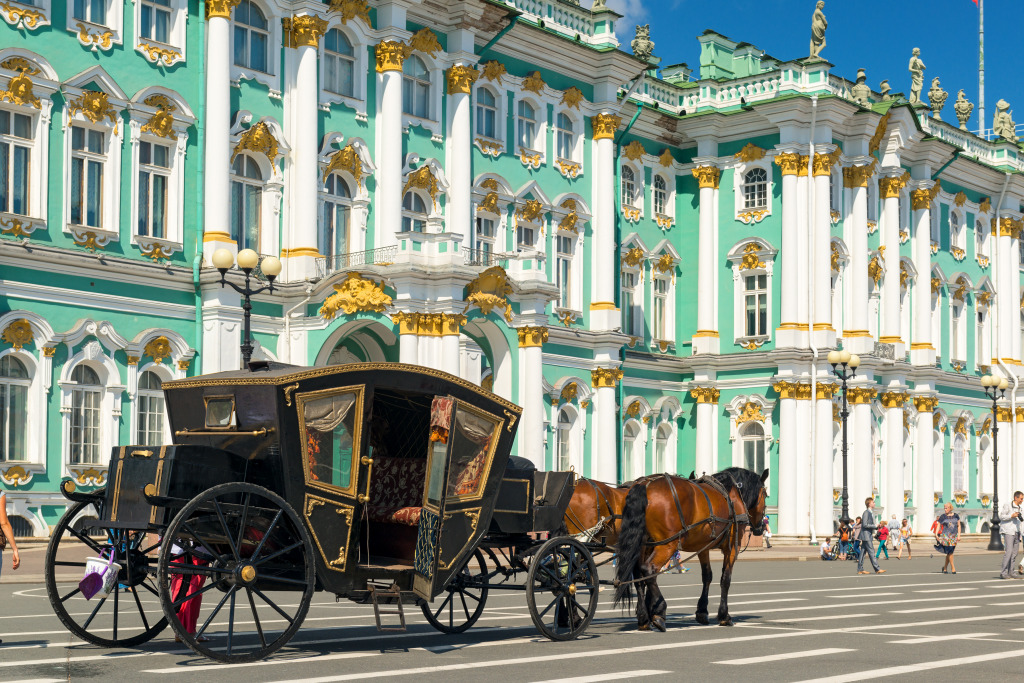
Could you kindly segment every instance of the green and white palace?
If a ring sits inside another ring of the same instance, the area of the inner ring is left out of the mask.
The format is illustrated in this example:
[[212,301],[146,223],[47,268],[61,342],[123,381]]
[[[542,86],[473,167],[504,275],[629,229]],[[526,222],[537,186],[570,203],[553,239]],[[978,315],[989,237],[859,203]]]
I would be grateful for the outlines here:
[[[709,30],[696,39],[693,71],[685,64],[659,67],[624,50],[616,12],[567,0],[205,0],[6,0],[0,7],[0,475],[19,534],[45,536],[65,507],[56,485],[68,476],[85,488],[105,485],[113,446],[169,442],[161,382],[240,366],[241,304],[209,262],[218,247],[279,256],[285,267],[274,288],[253,300],[254,357],[302,365],[402,361],[457,374],[524,406],[516,450],[539,465],[613,482],[657,472],[711,472],[729,466],[770,467],[770,509],[777,534],[801,538],[833,531],[842,483],[840,390],[826,356],[838,346],[863,359],[850,388],[850,507],[875,491],[884,518],[906,516],[924,533],[943,503],[952,502],[973,532],[985,531],[993,499],[993,414],[999,422],[999,498],[1024,485],[1021,247],[1024,158],[1016,143],[976,136],[924,105],[856,87],[821,59],[782,61]],[[986,373],[1008,378],[1009,388],[994,415],[979,380]]]

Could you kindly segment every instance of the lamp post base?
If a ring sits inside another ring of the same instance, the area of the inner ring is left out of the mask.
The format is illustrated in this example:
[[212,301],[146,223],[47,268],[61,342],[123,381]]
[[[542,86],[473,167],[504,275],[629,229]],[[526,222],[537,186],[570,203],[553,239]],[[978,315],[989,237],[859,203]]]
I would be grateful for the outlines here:
[[996,520],[991,523],[991,535],[989,544],[987,549],[991,551],[1003,551],[1004,547],[999,530],[999,524]]

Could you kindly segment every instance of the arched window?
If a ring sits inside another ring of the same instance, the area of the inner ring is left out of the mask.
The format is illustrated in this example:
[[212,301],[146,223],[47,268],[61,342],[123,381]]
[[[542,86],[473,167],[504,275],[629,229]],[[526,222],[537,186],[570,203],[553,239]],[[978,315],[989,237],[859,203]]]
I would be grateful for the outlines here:
[[655,446],[655,461],[653,465],[653,473],[669,472],[668,462],[667,458],[671,455],[668,451],[670,441],[672,434],[672,428],[670,424],[664,422],[659,425],[656,435]]
[[425,232],[427,215],[427,209],[424,201],[416,192],[407,192],[403,200],[402,225],[403,232]]
[[263,185],[262,173],[257,162],[247,155],[242,154],[236,157],[232,165],[231,188],[231,238],[236,241],[239,250],[250,248],[259,252],[261,219],[261,205]]
[[249,0],[241,0],[234,12],[233,40],[234,52],[234,65],[241,67],[264,72],[268,72],[269,23],[259,6]]
[[743,451],[743,467],[754,472],[763,472],[765,468],[765,448],[764,427],[758,422],[749,422],[742,429],[740,433]]
[[478,215],[475,220],[475,228],[473,236],[472,248],[475,252],[473,255],[474,259],[478,261],[480,265],[489,265],[491,256],[494,250],[495,237],[496,231],[494,219],[485,217]]
[[623,433],[622,468],[621,481],[627,481],[634,479],[634,451],[639,434],[639,430],[635,423],[628,422],[624,426]]
[[355,53],[351,43],[344,33],[337,29],[332,29],[325,35],[324,41],[323,88],[329,92],[345,96],[353,97],[354,91]]
[[629,165],[623,165],[621,169],[621,201],[624,206],[632,206],[636,200],[637,194],[637,188],[634,171]]
[[520,147],[528,149],[532,149],[536,138],[537,124],[537,116],[535,108],[527,101],[521,100],[518,105],[518,114],[517,118],[518,132],[517,140]]
[[93,369],[85,365],[79,365],[72,370],[71,380],[76,385],[71,389],[70,444],[70,464],[96,464],[100,462],[100,406],[102,385],[98,375]]
[[557,432],[557,450],[554,470],[558,471],[569,471],[571,464],[571,436],[574,420],[567,410],[563,408],[558,415]]
[[767,172],[761,168],[754,168],[745,173],[742,188],[742,192],[744,205],[744,209],[763,209],[767,208],[768,202],[768,179]]
[[976,249],[978,259],[987,258],[988,254],[988,248],[987,231],[984,222],[981,220],[977,220],[975,227]]
[[27,402],[29,383],[29,376],[23,364],[15,356],[7,355],[0,359],[0,440],[0,461],[27,460],[26,445]]
[[163,443],[164,414],[164,398],[162,390],[162,382],[159,376],[153,371],[146,371],[140,374],[138,385],[138,430],[136,443],[143,445],[159,445]]
[[[0,110],[0,211],[23,215],[29,215],[30,171],[31,155],[33,143],[32,116]],[[77,126],[73,131],[83,132]],[[102,142],[102,132],[97,134]]]
[[403,110],[405,114],[422,118],[429,118],[430,109],[429,102],[431,84],[430,75],[422,60],[413,54],[403,62]]
[[479,88],[476,93],[477,97],[476,118],[476,130],[477,134],[487,138],[496,139],[498,136],[497,121],[497,103],[496,98],[492,92],[486,88]]
[[953,438],[952,451],[952,487],[954,492],[967,490],[967,440],[962,434],[958,434]]
[[664,177],[660,175],[655,175],[653,182],[653,202],[654,212],[665,216],[666,212],[668,194],[666,181]]
[[320,252],[326,256],[339,256],[349,253],[349,234],[351,199],[351,193],[348,185],[342,177],[335,172],[328,176],[325,186],[325,194],[323,203],[322,224]]
[[559,113],[556,119],[556,156],[562,159],[572,159],[575,145],[575,140],[573,122],[569,116],[563,113]]

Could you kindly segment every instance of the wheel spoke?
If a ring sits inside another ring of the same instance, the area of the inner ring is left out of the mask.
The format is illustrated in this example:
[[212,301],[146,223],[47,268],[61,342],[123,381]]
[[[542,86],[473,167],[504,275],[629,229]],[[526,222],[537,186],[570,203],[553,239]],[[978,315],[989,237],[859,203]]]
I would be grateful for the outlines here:
[[228,527],[227,523],[221,508],[220,501],[216,499],[213,500],[217,516],[224,531],[225,535],[233,556],[236,562],[241,560],[237,545],[235,543],[233,535]]
[[76,587],[73,591],[60,598],[60,602],[63,603],[75,595],[80,593],[81,589]]
[[113,590],[114,596],[113,632],[113,640],[117,640],[118,625],[119,607],[119,598],[120,590],[118,586],[115,586]]
[[130,589],[133,595],[136,604],[143,622],[144,627],[147,632],[150,628],[137,591],[134,587]]
[[232,586],[225,593],[215,608],[208,617],[200,629],[196,632],[195,637],[197,638],[204,633],[206,629],[219,612],[229,597],[234,591],[236,587]]
[[254,587],[252,589],[262,600],[279,614],[291,625],[294,623],[294,619],[287,614],[259,590]]
[[460,599],[467,621],[470,619],[471,615],[465,599],[464,595],[461,591],[459,594]]
[[265,563],[299,547],[303,546],[303,542],[300,540],[295,543],[273,553],[262,559],[258,562],[253,562],[253,566],[258,567]]
[[90,547],[98,554],[102,552],[102,547],[89,537],[76,530],[69,525],[66,530],[76,538]]
[[229,622],[227,638],[227,655],[231,656],[236,604],[236,597],[237,587],[232,587],[232,589],[229,593],[230,597],[230,605]]
[[474,595],[467,590],[464,590],[461,594],[466,596],[470,598],[478,603],[480,602],[480,598],[479,597]]
[[[449,599],[448,603],[449,607],[449,628],[454,629],[454,600]],[[449,597],[453,597],[455,595],[452,593]]]
[[438,609],[434,613],[434,618],[440,622],[440,616],[445,607],[449,604],[453,597],[453,593],[449,592],[447,596]]
[[106,601],[108,597],[104,596],[95,607],[86,621],[83,625],[83,629],[88,629],[88,627]]
[[189,600],[202,595],[218,585],[223,581],[219,580],[213,582],[193,593],[187,595],[172,602],[172,607],[176,608]]
[[210,547],[192,528],[188,522],[182,524],[182,529],[191,535],[206,551],[208,553],[222,563],[226,563],[224,557]]
[[54,566],[84,567],[87,566],[85,562],[59,561],[55,561],[51,564]]
[[275,515],[263,537],[260,541],[256,549],[250,557],[250,561],[255,561],[259,556],[267,540],[275,528],[283,513],[283,509],[279,509]]
[[560,596],[556,596],[546,608],[538,614],[538,617],[541,618],[560,600]]
[[151,593],[159,598],[160,596],[159,591],[154,587],[144,581],[138,585],[140,585],[150,591]]
[[168,570],[170,574],[186,576],[197,576],[211,577],[225,574],[229,575],[233,573],[231,570],[223,568],[193,565],[189,566],[182,563],[172,563]]
[[248,599],[262,647],[265,649],[268,646],[263,632],[254,601],[251,589],[247,587],[246,590]]
[[139,551],[141,554],[146,555],[156,549],[160,547],[161,543],[159,540],[158,542],[150,546],[143,550]]
[[266,581],[278,582],[283,583],[305,586],[307,581],[294,579],[286,577],[274,576],[261,576],[260,578]]

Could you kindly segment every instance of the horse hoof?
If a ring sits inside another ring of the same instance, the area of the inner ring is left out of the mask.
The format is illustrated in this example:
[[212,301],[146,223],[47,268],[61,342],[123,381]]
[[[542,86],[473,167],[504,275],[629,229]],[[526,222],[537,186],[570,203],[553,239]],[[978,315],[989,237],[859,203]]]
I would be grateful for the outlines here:
[[651,629],[651,625],[649,624],[644,624],[639,626],[637,630],[640,631],[650,631]]
[[726,626],[730,627],[734,625],[731,617],[719,618],[719,626]]
[[709,623],[708,614],[697,613],[699,614],[695,614],[695,618],[698,623],[704,625],[708,625]]
[[666,622],[664,617],[659,616],[655,616],[652,621],[651,625],[656,629],[661,632],[666,632]]

